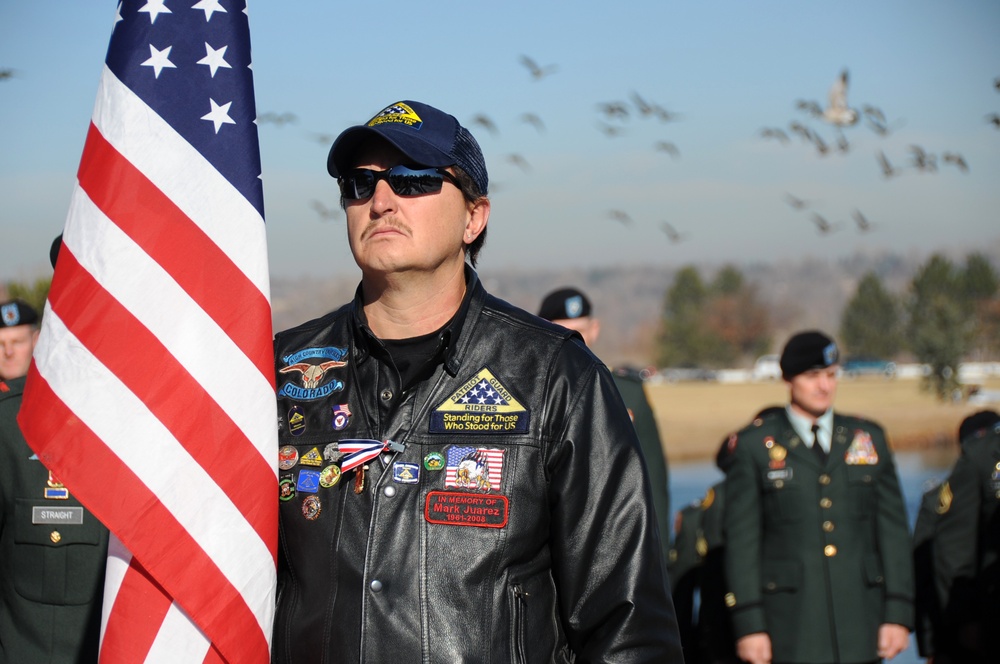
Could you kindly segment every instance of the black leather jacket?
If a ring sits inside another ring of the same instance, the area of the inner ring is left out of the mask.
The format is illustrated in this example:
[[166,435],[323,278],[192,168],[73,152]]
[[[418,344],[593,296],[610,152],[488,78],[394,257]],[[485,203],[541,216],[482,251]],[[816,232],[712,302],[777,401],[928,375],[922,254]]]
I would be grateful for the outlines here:
[[[439,364],[404,392],[393,364],[363,322],[359,298],[337,311],[276,336],[281,456],[279,587],[273,646],[274,662],[448,662],[682,662],[677,626],[661,556],[649,489],[634,430],[607,368],[574,335],[488,295],[471,269],[467,270],[467,293],[458,313],[443,335]],[[360,494],[357,468],[337,475],[337,464],[346,465],[329,444],[358,439],[394,442],[384,453],[368,462]]]

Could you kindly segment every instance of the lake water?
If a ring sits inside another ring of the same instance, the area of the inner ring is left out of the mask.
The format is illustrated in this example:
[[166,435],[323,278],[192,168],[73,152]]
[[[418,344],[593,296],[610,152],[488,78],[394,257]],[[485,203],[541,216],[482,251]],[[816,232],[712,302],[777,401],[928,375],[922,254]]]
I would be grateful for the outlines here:
[[[944,480],[950,471],[950,466],[941,466],[941,456],[915,452],[901,452],[894,454],[908,513],[911,531],[917,515],[922,495],[928,482],[932,480]],[[670,464],[670,480],[671,506],[675,511],[704,496],[706,489],[724,477],[712,460],[703,462],[675,463]],[[911,635],[911,646],[891,662],[895,664],[918,664],[926,661],[918,655],[915,641]]]

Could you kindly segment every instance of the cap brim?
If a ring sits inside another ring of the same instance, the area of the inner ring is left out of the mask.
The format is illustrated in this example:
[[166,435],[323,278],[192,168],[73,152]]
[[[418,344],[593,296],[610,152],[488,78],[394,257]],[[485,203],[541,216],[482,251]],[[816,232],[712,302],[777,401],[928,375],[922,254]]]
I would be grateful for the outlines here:
[[377,137],[386,141],[401,152],[416,165],[431,167],[441,167],[455,165],[455,159],[446,153],[418,138],[410,128],[403,129],[391,124],[383,124],[375,127],[359,126],[348,128],[340,134],[333,144],[328,156],[327,168],[331,176],[335,177],[352,167],[350,161],[359,146],[367,139]]

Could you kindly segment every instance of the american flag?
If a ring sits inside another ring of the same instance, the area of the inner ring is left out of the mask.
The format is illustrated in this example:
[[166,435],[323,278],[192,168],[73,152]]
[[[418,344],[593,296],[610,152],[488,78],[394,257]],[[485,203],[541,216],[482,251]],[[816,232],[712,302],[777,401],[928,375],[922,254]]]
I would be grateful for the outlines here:
[[445,488],[478,488],[474,478],[471,485],[466,484],[458,479],[458,469],[463,460],[473,460],[477,467],[485,470],[485,478],[489,480],[491,490],[498,491],[501,485],[504,449],[453,446],[448,448],[445,475]]
[[247,14],[244,3],[227,0],[127,0],[119,4],[64,231],[62,245],[19,418],[25,437],[45,465],[112,531],[102,629],[101,662],[268,662],[274,604],[277,520],[276,417],[267,262]]

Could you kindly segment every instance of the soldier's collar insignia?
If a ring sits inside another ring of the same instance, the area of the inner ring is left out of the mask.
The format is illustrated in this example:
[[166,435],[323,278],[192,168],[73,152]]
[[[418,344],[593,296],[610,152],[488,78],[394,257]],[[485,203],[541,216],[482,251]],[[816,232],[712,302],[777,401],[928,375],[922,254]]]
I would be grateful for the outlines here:
[[530,414],[493,373],[489,368],[485,367],[466,381],[431,412],[430,417],[429,432],[436,433],[508,434],[527,431]]

